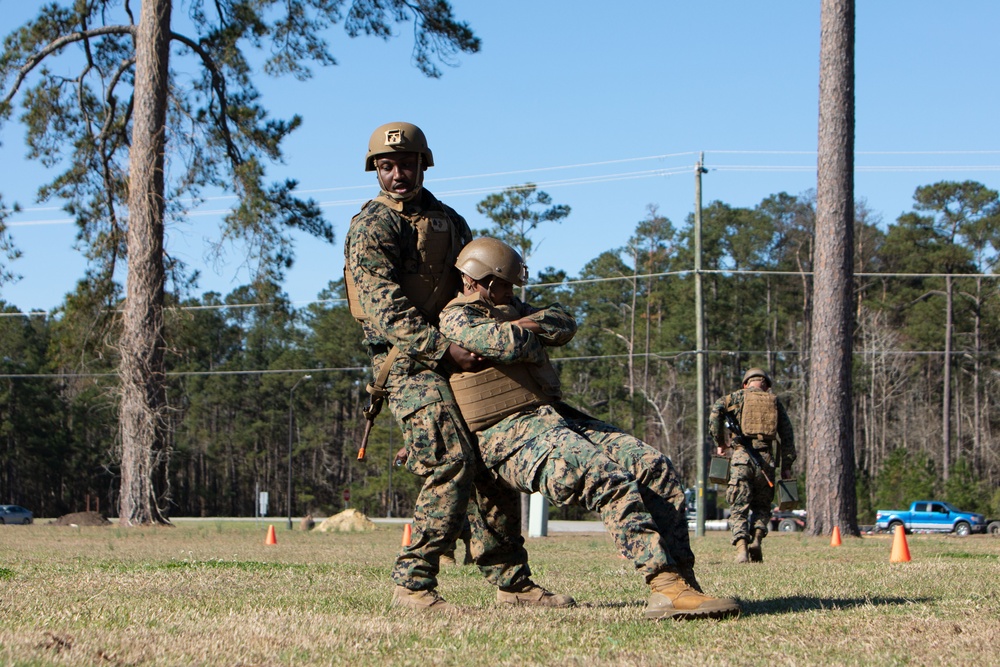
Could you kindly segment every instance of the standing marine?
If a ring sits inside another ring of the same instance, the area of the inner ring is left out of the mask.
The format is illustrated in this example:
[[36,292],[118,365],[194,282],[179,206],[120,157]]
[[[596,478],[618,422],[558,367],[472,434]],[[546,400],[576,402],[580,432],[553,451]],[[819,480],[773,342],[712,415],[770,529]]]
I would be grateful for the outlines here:
[[498,587],[497,599],[502,603],[565,607],[575,603],[569,596],[552,594],[532,581],[520,525],[520,502],[516,492],[497,484],[481,464],[473,439],[463,422],[447,380],[452,372],[479,369],[483,359],[448,340],[438,329],[438,314],[461,286],[454,263],[461,249],[472,237],[467,222],[423,187],[424,171],[435,163],[423,131],[411,123],[395,122],[379,126],[369,138],[364,170],[376,173],[381,192],[352,219],[345,241],[345,285],[352,314],[362,323],[365,347],[371,357],[375,381],[367,389],[377,401],[385,399],[402,431],[409,470],[425,480],[415,503],[411,543],[398,554],[393,568],[394,604],[420,609],[446,610],[454,608],[436,592],[440,557],[458,538],[468,513],[471,526],[473,555],[487,580]]
[[[761,368],[751,368],[744,374],[742,388],[718,399],[713,406],[709,418],[709,431],[717,446],[717,453],[722,457],[732,447],[727,495],[731,513],[730,522],[737,563],[762,562],[762,541],[766,537],[771,517],[774,492],[775,469],[780,467],[781,479],[791,479],[791,467],[796,457],[792,424],[781,402],[771,390],[771,378]],[[735,439],[727,443],[725,419],[725,412],[729,412],[759,458],[747,451],[746,446]]]

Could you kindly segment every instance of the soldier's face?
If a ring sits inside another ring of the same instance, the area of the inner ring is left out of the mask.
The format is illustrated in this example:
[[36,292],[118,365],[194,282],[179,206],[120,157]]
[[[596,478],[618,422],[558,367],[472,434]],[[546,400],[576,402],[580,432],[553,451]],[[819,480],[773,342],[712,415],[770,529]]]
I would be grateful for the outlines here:
[[382,190],[400,195],[406,195],[413,191],[420,183],[422,179],[422,174],[419,163],[418,154],[408,152],[377,157],[375,163],[377,176]]
[[486,291],[485,295],[497,306],[509,305],[513,297],[513,284],[501,278],[493,277],[486,278]]

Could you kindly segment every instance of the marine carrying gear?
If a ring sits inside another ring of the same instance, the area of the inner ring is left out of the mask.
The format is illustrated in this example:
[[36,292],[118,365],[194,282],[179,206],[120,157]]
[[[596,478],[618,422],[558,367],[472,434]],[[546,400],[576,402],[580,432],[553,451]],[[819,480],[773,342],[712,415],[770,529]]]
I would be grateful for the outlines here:
[[419,127],[410,123],[402,122],[395,122],[382,125],[374,130],[369,140],[365,161],[365,171],[375,171],[375,158],[380,155],[405,152],[414,152],[423,156],[423,165],[427,167],[434,166],[433,156],[423,132]]
[[491,276],[503,279],[517,286],[523,286],[527,281],[527,267],[519,253],[503,241],[490,237],[480,237],[467,244],[459,254],[455,265],[461,272],[478,281]]

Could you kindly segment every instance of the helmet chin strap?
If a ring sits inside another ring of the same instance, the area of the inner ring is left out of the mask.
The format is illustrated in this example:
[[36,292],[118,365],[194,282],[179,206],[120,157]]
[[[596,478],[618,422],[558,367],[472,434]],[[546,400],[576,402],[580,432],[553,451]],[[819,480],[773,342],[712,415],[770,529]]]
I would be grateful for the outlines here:
[[462,278],[464,291],[475,291],[482,287],[486,289],[486,294],[483,298],[492,306],[496,306],[496,300],[493,294],[493,288],[495,280],[495,276],[489,276],[489,283],[484,283],[483,281],[475,279],[463,273]]
[[424,170],[423,167],[424,157],[422,153],[418,153],[417,158],[416,183],[414,187],[411,191],[404,194],[400,194],[390,191],[383,182],[381,177],[381,173],[376,170],[377,177],[379,185],[382,191],[386,192],[390,198],[396,201],[405,202],[411,201],[419,195],[422,190],[422,186]]
[[493,289],[495,281],[496,280],[494,276],[489,276],[489,282],[486,286],[487,294],[490,301],[495,305],[496,303],[496,299],[493,293]]

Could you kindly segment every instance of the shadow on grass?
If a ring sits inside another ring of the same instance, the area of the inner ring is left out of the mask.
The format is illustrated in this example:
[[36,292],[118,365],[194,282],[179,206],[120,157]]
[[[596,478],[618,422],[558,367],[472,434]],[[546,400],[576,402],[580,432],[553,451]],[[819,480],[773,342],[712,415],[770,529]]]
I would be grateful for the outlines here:
[[577,608],[612,609],[638,607],[645,607],[647,603],[646,601],[617,601],[613,602],[594,602],[578,603]]
[[[930,601],[930,598],[876,597],[854,598],[828,598],[801,596],[789,596],[757,601],[737,599],[742,609],[742,615],[771,615],[820,610],[843,610],[867,606],[878,607],[904,605]],[[578,604],[579,608],[609,609],[645,607],[647,601],[617,601],[615,602],[585,603]]]
[[905,605],[922,602],[928,602],[930,598],[883,597],[879,596],[859,598],[830,598],[799,596],[790,596],[756,601],[739,599],[744,615],[769,615],[819,610],[842,610],[868,606],[877,607]]

